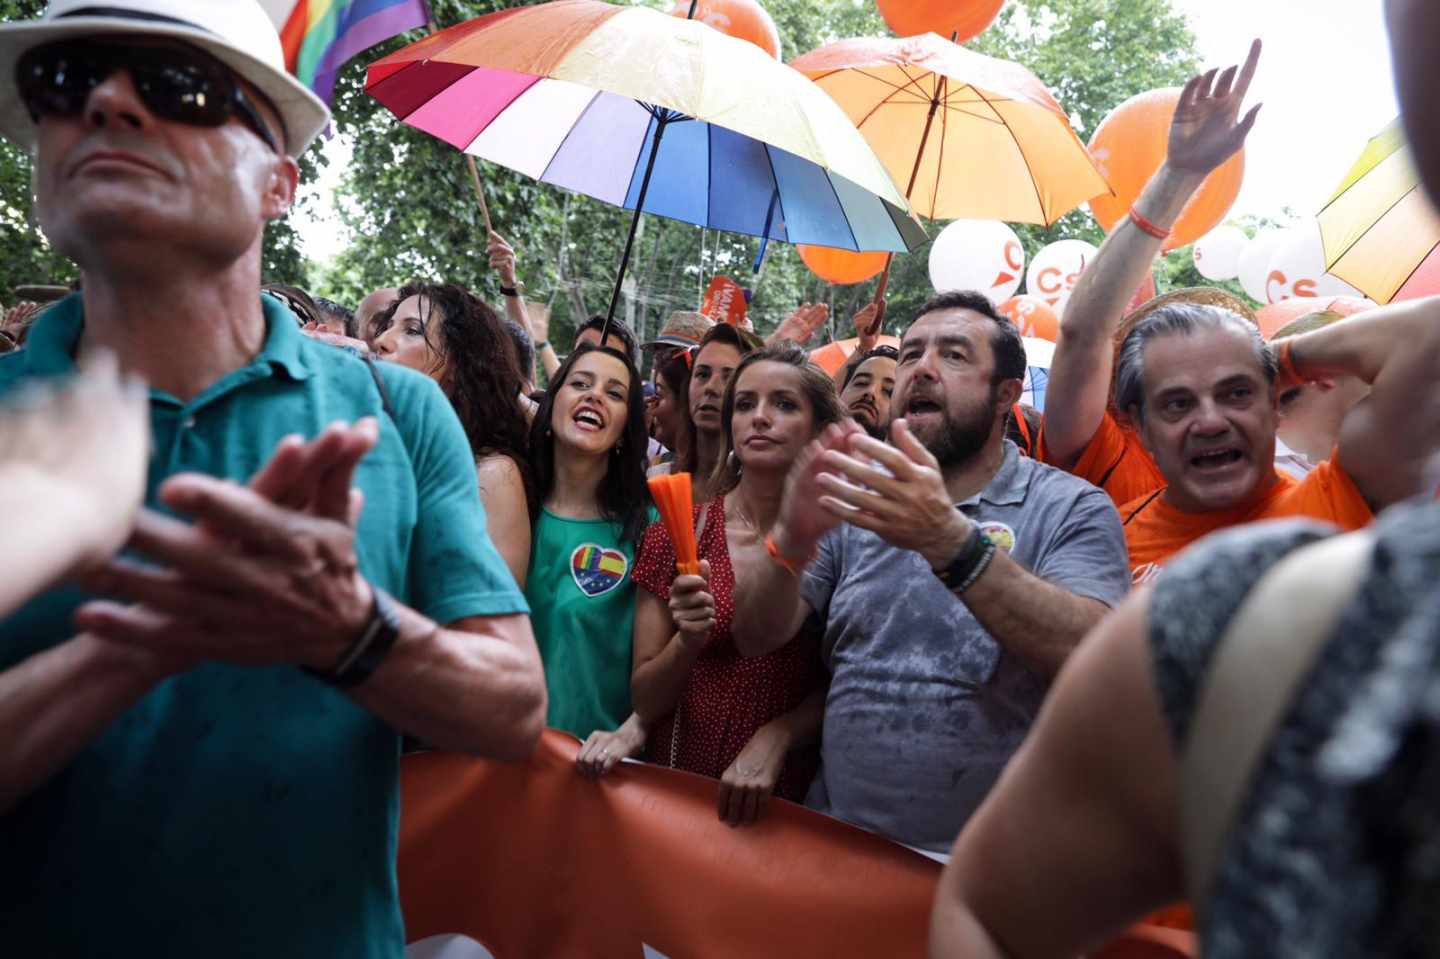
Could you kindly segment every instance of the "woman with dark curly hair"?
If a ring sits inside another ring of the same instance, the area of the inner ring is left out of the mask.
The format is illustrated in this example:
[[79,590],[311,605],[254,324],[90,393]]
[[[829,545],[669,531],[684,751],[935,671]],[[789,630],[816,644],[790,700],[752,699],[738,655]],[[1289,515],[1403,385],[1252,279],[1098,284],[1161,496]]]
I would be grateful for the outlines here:
[[474,454],[488,533],[518,583],[523,587],[530,554],[529,494],[530,488],[526,416],[520,404],[522,381],[513,343],[501,319],[488,305],[459,285],[412,282],[401,288],[398,299],[375,319],[377,333],[371,345],[378,358],[410,367],[432,377],[450,400],[467,435]]

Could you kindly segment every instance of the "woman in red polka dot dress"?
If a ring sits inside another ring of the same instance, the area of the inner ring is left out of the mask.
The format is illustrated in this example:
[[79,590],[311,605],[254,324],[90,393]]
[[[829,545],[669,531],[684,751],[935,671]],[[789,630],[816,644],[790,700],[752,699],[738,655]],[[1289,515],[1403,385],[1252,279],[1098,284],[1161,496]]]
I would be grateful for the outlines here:
[[818,738],[823,716],[826,677],[819,655],[819,630],[808,626],[787,645],[766,656],[742,658],[731,638],[735,590],[744,588],[747,573],[771,562],[764,541],[778,514],[785,477],[796,458],[824,427],[841,419],[841,409],[831,380],[795,345],[784,343],[748,355],[739,365],[725,392],[722,414],[726,450],[713,487],[722,494],[694,512],[702,576],[677,577],[674,547],[662,523],[647,530],[633,576],[638,584],[632,682],[633,707],[650,730],[650,760],[722,780],[718,813],[732,824],[755,821],[773,794],[801,802],[818,766]]

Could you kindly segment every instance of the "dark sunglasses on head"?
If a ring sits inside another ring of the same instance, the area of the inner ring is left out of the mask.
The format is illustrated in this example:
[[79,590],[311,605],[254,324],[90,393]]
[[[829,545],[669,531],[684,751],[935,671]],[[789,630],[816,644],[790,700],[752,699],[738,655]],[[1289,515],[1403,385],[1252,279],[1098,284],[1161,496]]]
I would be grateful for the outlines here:
[[26,52],[18,62],[16,80],[23,101],[36,123],[43,117],[74,118],[82,113],[92,91],[119,68],[127,71],[145,108],[163,120],[214,128],[237,116],[277,153],[282,151],[229,67],[196,49],[171,44],[143,45],[87,40],[53,42]]

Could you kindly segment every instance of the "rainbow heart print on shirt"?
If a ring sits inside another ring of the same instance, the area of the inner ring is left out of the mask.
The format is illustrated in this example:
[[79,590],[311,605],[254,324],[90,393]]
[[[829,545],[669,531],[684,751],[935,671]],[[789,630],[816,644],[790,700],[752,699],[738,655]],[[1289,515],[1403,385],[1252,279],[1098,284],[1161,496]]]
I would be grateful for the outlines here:
[[571,557],[571,573],[578,587],[588,596],[594,598],[605,594],[619,586],[625,579],[628,569],[628,562],[624,554],[614,549],[608,549],[596,544],[584,544],[575,549]]

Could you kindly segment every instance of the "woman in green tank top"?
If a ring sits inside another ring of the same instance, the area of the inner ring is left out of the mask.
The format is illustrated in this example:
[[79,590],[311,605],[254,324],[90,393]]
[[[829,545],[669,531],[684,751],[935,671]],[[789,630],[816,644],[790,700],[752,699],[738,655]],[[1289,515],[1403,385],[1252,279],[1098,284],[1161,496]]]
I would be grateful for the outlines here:
[[531,446],[536,493],[531,510],[532,548],[525,589],[535,635],[544,662],[549,699],[547,724],[586,740],[580,755],[580,770],[598,774],[644,746],[644,732],[630,706],[630,676],[635,587],[631,573],[636,550],[652,514],[645,474],[647,444],[642,380],[630,360],[619,351],[582,344],[557,371],[532,425]]

